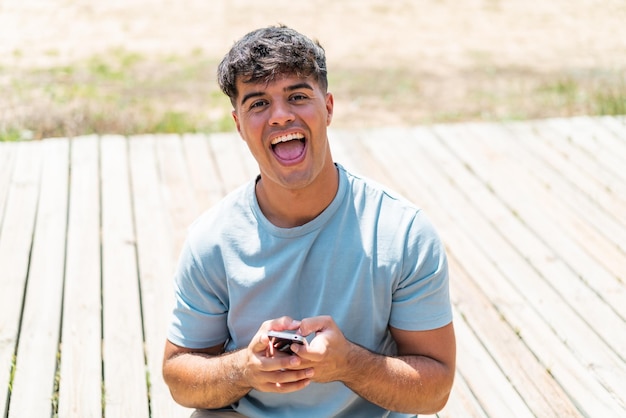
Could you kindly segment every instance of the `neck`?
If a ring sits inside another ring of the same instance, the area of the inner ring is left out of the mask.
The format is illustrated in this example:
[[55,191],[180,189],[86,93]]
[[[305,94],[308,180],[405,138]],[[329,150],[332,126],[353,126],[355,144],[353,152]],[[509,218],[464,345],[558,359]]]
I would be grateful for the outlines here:
[[339,180],[337,168],[332,163],[332,170],[326,170],[315,183],[302,189],[286,189],[282,187],[275,187],[268,181],[261,177],[256,185],[256,195],[262,212],[271,223],[279,227],[286,228],[301,226],[317,217],[332,201],[337,193]]

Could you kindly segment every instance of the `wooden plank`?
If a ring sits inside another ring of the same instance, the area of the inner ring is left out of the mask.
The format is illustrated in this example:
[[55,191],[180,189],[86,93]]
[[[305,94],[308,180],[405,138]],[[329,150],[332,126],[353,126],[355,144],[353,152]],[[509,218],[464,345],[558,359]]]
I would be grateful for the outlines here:
[[[489,125],[481,125],[482,136],[477,139],[480,146],[486,147],[493,153],[497,153],[500,157],[511,161],[510,171],[515,161],[523,161],[523,165],[527,172],[524,177],[528,186],[536,193],[537,201],[542,202],[546,214],[552,214],[553,219],[561,225],[563,230],[574,231],[581,245],[594,247],[589,253],[595,254],[597,263],[614,268],[613,273],[616,277],[626,264],[626,257],[605,242],[602,237],[589,230],[590,226],[584,223],[585,220],[578,219],[569,211],[578,211],[576,207],[561,205],[563,198],[555,198],[542,190],[542,185],[547,185],[549,191],[556,195],[581,193],[579,189],[568,187],[561,181],[561,175],[568,176],[571,169],[564,167],[557,173],[546,169],[546,165],[524,150],[523,143],[536,142],[537,138],[532,136],[516,137],[515,140],[507,141],[503,138],[510,133]],[[608,306],[604,299],[578,278],[576,272],[563,266],[561,260],[554,261],[556,255],[545,247],[539,236],[530,236],[523,231],[516,230],[513,234],[508,230],[504,236],[526,237],[518,246],[520,252],[525,252],[524,257],[535,265],[537,271],[541,271],[546,279],[568,303],[577,312],[583,303],[587,309],[582,317],[614,350],[618,355],[626,352],[626,333],[615,333],[615,330],[624,327],[624,319]],[[600,217],[597,211],[590,210],[579,198],[579,205],[587,209],[590,219],[597,221]],[[527,251],[544,247],[544,254],[529,255]],[[483,202],[489,201],[490,196],[481,196],[478,201]],[[596,248],[604,248],[604,253],[596,253]],[[619,230],[614,228],[614,234],[618,236]],[[583,219],[583,214],[579,212],[578,217]],[[555,263],[561,268],[555,270]],[[545,262],[549,257],[550,263]]]
[[448,402],[442,411],[437,414],[438,417],[443,418],[471,417],[478,418],[486,418],[488,415],[481,406],[479,402],[474,396],[464,376],[458,371],[457,371],[454,382]]
[[102,416],[102,408],[101,296],[100,217],[100,196],[98,138],[94,136],[74,138],[71,143],[71,170],[64,297],[61,348],[59,400],[59,417],[98,418]]
[[[342,165],[356,175],[362,175],[375,181],[404,195],[407,195],[402,184],[395,184],[386,172],[386,168],[384,164],[379,163],[367,147],[361,145],[363,133],[338,130],[332,130],[329,134],[331,141],[331,149],[334,161]],[[371,136],[385,136],[385,131],[380,131],[372,130]]]
[[139,274],[141,282],[141,288],[146,346],[146,356],[150,381],[151,413],[152,418],[188,418],[192,411],[175,404],[163,380],[161,368],[167,325],[171,319],[171,311],[174,305],[172,279],[177,256],[173,247],[171,224],[167,210],[162,198],[155,148],[155,138],[147,136],[133,137],[129,142],[133,202],[135,215]]
[[[455,332],[457,337],[458,361],[459,372],[463,376],[471,376],[471,381],[468,385],[471,391],[478,399],[482,408],[488,416],[499,417],[509,416],[522,417],[531,417],[535,415],[516,391],[515,387],[509,383],[506,376],[487,350],[482,346],[478,336],[473,333],[468,325],[462,318],[455,322]],[[549,416],[541,414],[546,410],[542,409],[536,414],[540,416]]]
[[[589,128],[587,129],[593,133],[600,143],[600,147],[611,149],[611,153],[616,156],[618,160],[622,161],[622,172],[623,170],[623,164],[626,163],[626,141],[623,139],[626,138],[626,128],[623,124],[619,124],[616,118],[595,118],[587,117],[582,119]],[[624,226],[626,226],[626,212],[620,211],[613,213],[617,220]],[[622,177],[622,184],[626,189],[626,177]],[[626,199],[626,196],[622,195],[621,198]],[[610,123],[612,120],[613,124]]]
[[105,413],[107,417],[149,417],[149,412],[146,371],[144,357],[142,319],[137,268],[133,215],[131,201],[126,138],[119,136],[103,136],[100,141],[101,166],[102,256],[103,341]]
[[[8,197],[5,215],[0,234],[0,304],[2,310],[0,317],[0,384],[4,389],[11,386],[10,378],[14,355],[16,351],[26,281],[28,276],[33,232],[35,221],[39,190],[40,174],[41,149],[35,144],[29,143],[19,143],[17,152],[15,169],[9,185]],[[8,404],[8,392],[3,389],[0,393],[0,406],[3,410]]]
[[503,125],[509,133],[520,139],[513,144],[525,149],[537,159],[541,161],[545,170],[551,170],[553,176],[558,176],[573,187],[577,188],[586,198],[606,211],[618,222],[625,217],[621,215],[626,213],[626,194],[622,195],[605,187],[603,183],[596,178],[588,175],[564,155],[549,145],[544,137],[545,133],[540,131],[536,131],[531,124],[518,122]]
[[1,231],[5,212],[6,201],[13,172],[15,164],[15,158],[18,147],[16,143],[2,142],[4,143],[0,143],[0,229]]
[[479,126],[481,131],[477,140],[492,152],[496,152],[504,158],[512,158],[518,168],[528,180],[528,184],[532,191],[543,204],[546,211],[554,214],[555,221],[563,225],[563,229],[575,231],[572,237],[580,242],[593,257],[616,277],[626,274],[623,267],[626,263],[626,226],[603,207],[591,200],[575,185],[565,180],[570,170],[558,174],[516,144],[523,142],[530,142],[538,140],[534,136],[523,138],[519,141],[504,141],[511,133],[504,130],[498,125],[483,124],[479,125],[470,125],[470,129]]
[[[597,143],[599,148],[606,150],[610,150],[610,154],[618,161],[622,162],[621,168],[623,173],[623,164],[626,160],[626,141],[623,140],[626,133],[626,129],[623,124],[617,124],[609,125],[607,118],[605,118],[606,122],[603,123],[602,119],[598,117],[581,116],[572,119],[574,127],[572,128],[578,132],[583,131],[587,135],[592,136]],[[621,177],[626,183],[626,175]],[[609,120],[618,120],[614,118]]]
[[168,210],[171,222],[173,245],[176,252],[180,251],[186,237],[188,227],[200,213],[194,194],[180,137],[176,135],[157,135],[155,139],[158,165],[162,184],[161,193],[163,197],[163,202]]
[[225,193],[223,186],[223,182],[216,168],[215,157],[210,151],[208,145],[208,138],[204,135],[193,135],[189,134],[182,137],[187,164],[189,169],[191,182],[200,211],[205,210],[214,205]]
[[579,148],[590,156],[593,161],[595,161],[598,167],[602,167],[613,176],[619,179],[623,182],[626,182],[626,173],[624,169],[624,159],[620,154],[621,147],[608,146],[605,142],[606,137],[598,135],[598,131],[593,128],[590,124],[585,123],[588,119],[583,117],[579,118],[558,118],[546,120],[552,127],[566,137],[570,143]]
[[[624,364],[612,350],[608,350],[604,343],[589,335],[589,327],[583,324],[573,316],[569,315],[569,320],[565,320],[558,315],[567,314],[567,309],[558,314],[553,311],[554,307],[547,302],[544,308],[536,307],[546,319],[552,317],[553,325],[545,334],[542,339],[531,344],[530,339],[534,339],[540,333],[538,329],[529,329],[529,333],[522,331],[522,335],[541,359],[543,346],[549,346],[548,355],[561,351],[565,352],[555,359],[562,361],[566,351],[572,350],[569,355],[575,354],[578,365],[586,367],[590,364],[599,364],[597,368],[584,370],[588,380],[597,379],[597,383],[613,388],[619,393],[619,378],[624,372]],[[526,191],[511,169],[512,161],[500,161],[492,155],[492,160],[484,159],[484,152],[476,141],[455,141],[453,133],[447,128],[441,130],[441,137],[474,172],[481,176],[484,183],[490,185],[495,192],[511,203],[515,213],[527,215],[539,206]],[[623,412],[620,401],[601,399],[607,395],[598,387],[597,391],[597,404],[584,410],[597,411],[601,407]],[[580,395],[587,392],[586,401],[594,398],[589,391],[579,390]],[[570,379],[558,379],[570,391],[568,385]],[[557,333],[563,342],[556,341],[553,332]],[[476,231],[477,236],[485,235],[482,229]],[[522,303],[542,302],[533,300],[529,298]],[[521,275],[524,279],[518,281],[523,284],[527,279],[527,275]],[[544,360],[545,367],[550,367],[551,361]],[[563,236],[563,231],[557,229],[555,233]],[[530,218],[544,218],[536,214]],[[527,324],[519,323],[517,328]],[[495,298],[495,294],[489,297]],[[539,327],[541,323],[534,326]]]
[[244,142],[232,133],[226,133],[222,134],[212,134],[209,140],[211,151],[214,155],[220,177],[224,183],[223,187],[227,193],[239,187],[248,181],[252,180],[252,176],[258,173],[258,168],[254,174],[251,173],[251,163],[242,158],[243,152]]
[[603,164],[593,155],[578,146],[573,146],[568,134],[569,131],[560,129],[549,119],[548,120],[532,121],[527,123],[532,124],[534,131],[539,133],[547,144],[552,147],[575,165],[587,176],[594,179],[604,188],[612,192],[621,196],[626,195],[626,183],[616,175],[608,166]]
[[231,136],[232,140],[234,143],[243,167],[245,173],[248,181],[253,179],[257,177],[260,173],[258,164],[251,154],[249,149],[245,141],[236,133],[232,133]]
[[[586,307],[582,318],[619,353],[626,349],[626,335],[616,335],[615,330],[624,326],[624,321],[607,305],[605,300],[591,289],[578,277],[578,273],[574,270],[550,247],[545,243],[541,236],[536,234],[517,216],[513,216],[493,194],[489,192],[477,181],[472,181],[473,177],[469,177],[467,172],[459,165],[447,164],[444,169],[452,177],[464,179],[463,186],[467,196],[473,200],[475,205],[488,208],[484,213],[501,232],[503,236],[511,238],[520,254],[532,265],[571,307],[575,311],[579,311],[580,306]],[[519,150],[515,147],[522,142],[531,142],[531,138],[515,138],[509,146],[513,151],[510,158],[523,158],[523,150]],[[437,159],[440,152],[437,143],[430,145],[427,152],[432,152],[433,159]]]
[[9,417],[42,417],[52,416],[55,399],[55,382],[60,334],[60,324],[62,304],[67,214],[69,162],[69,141],[65,139],[48,139],[41,144],[43,160],[41,187],[27,289],[22,320]]
[[[165,212],[170,230],[171,244],[176,260],[186,237],[188,228],[201,212],[196,200],[181,138],[173,135],[159,135],[155,137],[156,157],[159,176],[159,190],[161,198],[161,204]],[[168,311],[161,311],[162,318],[166,318],[165,327],[170,319],[170,312],[173,307],[172,268],[167,279],[164,283],[167,287],[162,286],[156,289],[164,294],[159,296],[168,302],[162,306]],[[156,352],[162,356],[163,345],[158,348],[159,343],[155,340],[154,345]],[[160,344],[165,344],[165,333],[158,333],[162,338]],[[165,399],[165,387],[163,387],[163,402],[168,404],[169,400]],[[183,409],[177,408],[174,413],[182,414]]]
[[[450,159],[451,155],[428,155],[427,150],[436,145],[436,140],[421,129],[416,137],[407,132],[404,136],[409,138],[402,154],[409,156],[422,156],[418,161],[414,161],[413,167],[419,167],[418,171],[407,169],[403,176],[409,184],[423,184],[422,189],[431,190],[431,196],[423,200],[425,209],[434,202],[439,202],[426,213],[433,213],[438,225],[442,223],[455,225],[453,232],[457,236],[453,239],[449,240],[451,254],[459,260],[472,259],[472,263],[483,266],[483,273],[480,280],[481,286],[498,297],[493,301],[499,313],[494,312],[492,321],[488,321],[484,316],[490,312],[483,305],[476,306],[469,304],[462,312],[472,319],[477,331],[482,333],[483,342],[500,365],[516,365],[522,367],[510,367],[506,372],[508,378],[535,412],[542,416],[555,415],[556,411],[552,410],[555,400],[546,398],[546,394],[563,395],[562,391],[556,389],[556,383],[547,378],[546,367],[531,363],[526,364],[523,360],[534,361],[534,355],[525,347],[518,346],[517,328],[509,324],[508,330],[496,319],[507,310],[500,305],[516,306],[524,303],[524,299],[515,286],[516,279],[510,280],[511,285],[505,281],[519,271],[519,275],[532,279],[533,272],[526,269],[524,261],[513,252],[510,245],[493,235],[493,227],[485,223],[479,212],[470,208],[467,201],[460,197],[463,186],[455,183],[444,174],[448,172],[448,164],[441,168],[433,166],[430,161],[437,161],[440,167],[444,159]],[[465,282],[457,277],[452,289],[459,295],[468,294],[469,284],[459,288]],[[541,322],[541,319],[528,311],[520,322],[529,321]],[[403,165],[411,167],[407,162],[395,161],[394,167]],[[450,219],[446,220],[439,214],[449,211]],[[480,293],[474,292],[473,302],[480,300]],[[498,265],[500,261],[503,265],[510,266],[509,272]],[[472,316],[470,308],[477,308],[479,313]],[[465,230],[465,238],[457,235],[461,230]],[[512,312],[510,316],[514,317],[520,313]],[[483,240],[486,248],[481,248]],[[557,301],[559,296],[553,296]],[[456,208],[463,208],[462,212]],[[465,241],[466,245],[459,245]]]
[[[528,193],[528,198],[537,202],[539,206],[543,205],[542,212],[545,215],[551,215],[555,222],[559,223],[557,218],[569,218],[572,216],[568,208],[561,205],[559,201],[544,193],[540,184],[544,182],[550,184],[551,180],[543,170],[531,160],[525,157],[523,150],[517,149],[514,144],[504,147],[500,146],[502,138],[497,138],[497,133],[492,128],[485,125],[484,129],[488,129],[488,133],[483,133],[474,146],[474,148],[486,147],[491,154],[492,158],[501,161],[506,166],[508,177],[511,178],[516,177],[519,182],[524,182],[525,187],[522,189]],[[565,223],[556,227],[563,231],[568,230],[573,230],[572,234],[578,233],[575,228],[571,228],[569,224]],[[529,171],[541,171],[534,181]],[[559,207],[561,210],[553,210],[553,205]],[[507,155],[505,150],[507,147],[511,152]],[[525,211],[520,211],[520,216],[524,216]],[[570,193],[576,193],[576,190],[570,190]],[[581,240],[581,246],[584,241]]]
[[613,135],[613,145],[621,147],[621,154],[623,157],[626,152],[626,123],[624,118],[620,118],[615,116],[602,116],[600,117],[594,117],[593,120],[599,125],[603,127]]
[[[619,223],[617,218],[603,207],[584,197],[579,189],[567,184],[562,178],[569,176],[569,170],[558,174],[551,173],[533,159],[524,159],[529,175],[535,177],[536,181],[532,182],[534,193],[538,193],[540,198],[544,203],[547,213],[551,213],[555,221],[562,224],[564,230],[571,231],[570,236],[579,242],[594,259],[616,278],[619,283],[624,283],[626,276],[623,266],[626,265],[626,225]],[[539,183],[546,184],[545,188],[537,186]],[[492,140],[490,145],[493,149],[496,145]]]
[[[585,251],[581,251],[581,247],[573,244],[569,237],[577,231],[567,230],[555,235],[557,231],[549,232],[543,228],[552,229],[552,224],[544,222],[540,224],[544,219],[541,215],[528,216],[529,222],[537,224],[536,229],[545,241],[554,248],[560,250],[560,255],[582,279],[611,305],[622,318],[626,317],[626,305],[623,300],[624,295],[623,280],[617,278],[611,273],[601,266]],[[543,138],[560,153],[565,156],[580,170],[584,172],[586,176],[597,178],[607,189],[620,196],[623,188],[623,195],[626,196],[626,189],[620,181],[590,160],[589,156],[582,152],[576,147],[569,145],[565,137],[560,136],[558,132],[551,130],[550,125],[546,122],[541,123],[533,122],[533,125],[537,131],[547,131]]]
[[[232,153],[232,164],[227,164],[225,167],[231,170],[234,169],[235,175],[242,179],[241,184],[251,180],[259,174],[259,169],[258,164],[251,154],[246,142],[241,137],[237,132],[223,132],[221,133],[216,133],[211,135],[210,142],[213,143],[217,142],[231,147],[229,153]],[[240,173],[239,177],[236,173]]]
[[[521,330],[514,329],[506,322],[497,308],[478,287],[475,282],[461,266],[455,257],[449,257],[453,285],[451,289],[453,303],[459,313],[456,317],[458,322],[460,317],[475,334],[481,343],[502,369],[507,378],[520,393],[526,403],[535,415],[546,417],[581,416],[575,406],[544,365],[539,362],[534,354],[520,337]],[[475,380],[475,374],[467,373],[470,387]],[[461,360],[460,367],[462,373],[467,363]],[[489,398],[483,401],[490,404]],[[481,373],[477,369],[474,373]]]

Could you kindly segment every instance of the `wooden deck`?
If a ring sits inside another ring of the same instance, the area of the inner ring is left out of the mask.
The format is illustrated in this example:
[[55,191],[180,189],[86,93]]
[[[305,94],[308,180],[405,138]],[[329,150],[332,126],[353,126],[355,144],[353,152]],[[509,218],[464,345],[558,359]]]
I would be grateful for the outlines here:
[[[335,160],[388,185],[422,206],[440,231],[448,249],[458,345],[458,371],[453,394],[441,417],[501,417],[626,416],[626,119],[617,117],[582,118],[503,124],[463,124],[354,132],[330,131]],[[0,413],[9,418],[36,417],[187,417],[191,411],[175,406],[161,379],[160,368],[166,326],[172,302],[171,276],[188,224],[222,195],[256,174],[255,165],[235,133],[209,136],[96,136],[23,143],[0,143],[0,385]]]

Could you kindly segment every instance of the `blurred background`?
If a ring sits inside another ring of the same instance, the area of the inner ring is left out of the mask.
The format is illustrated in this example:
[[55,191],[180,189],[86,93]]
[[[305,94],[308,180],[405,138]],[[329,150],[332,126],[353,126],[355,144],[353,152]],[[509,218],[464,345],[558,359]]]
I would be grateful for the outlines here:
[[591,114],[626,114],[626,3],[622,0],[276,0],[269,2],[242,0],[0,0],[0,141],[100,133],[133,134],[151,132],[171,133],[233,131],[229,102],[219,90],[214,79],[217,64],[236,39],[258,27],[283,23],[319,40],[327,52],[330,88],[335,96],[334,127],[352,129],[478,120],[497,121]]

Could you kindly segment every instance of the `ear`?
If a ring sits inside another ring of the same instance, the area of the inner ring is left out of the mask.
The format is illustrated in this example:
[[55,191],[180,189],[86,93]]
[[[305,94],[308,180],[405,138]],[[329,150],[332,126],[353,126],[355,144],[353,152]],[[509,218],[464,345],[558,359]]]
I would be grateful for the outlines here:
[[241,132],[239,120],[236,110],[232,110],[231,114],[235,123],[237,130],[241,137]]
[[329,126],[332,120],[334,105],[334,98],[332,94],[333,93],[328,92],[327,94],[326,92],[326,99],[327,119],[327,126]]

